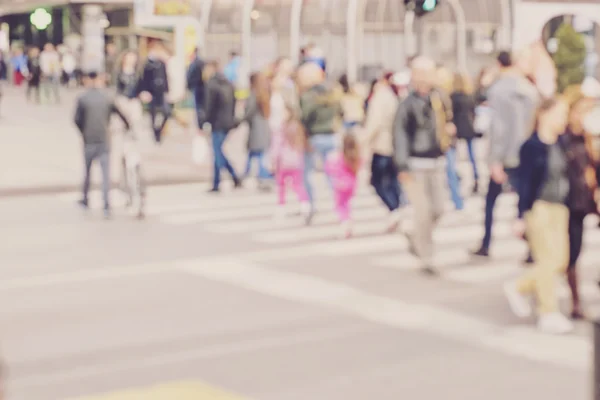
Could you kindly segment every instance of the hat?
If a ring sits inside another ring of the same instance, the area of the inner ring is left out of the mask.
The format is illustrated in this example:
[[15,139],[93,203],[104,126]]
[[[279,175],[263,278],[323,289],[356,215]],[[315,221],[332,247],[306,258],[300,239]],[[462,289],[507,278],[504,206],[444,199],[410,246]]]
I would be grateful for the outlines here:
[[407,86],[410,84],[411,78],[411,73],[410,71],[405,69],[394,74],[391,78],[391,83],[397,86]]

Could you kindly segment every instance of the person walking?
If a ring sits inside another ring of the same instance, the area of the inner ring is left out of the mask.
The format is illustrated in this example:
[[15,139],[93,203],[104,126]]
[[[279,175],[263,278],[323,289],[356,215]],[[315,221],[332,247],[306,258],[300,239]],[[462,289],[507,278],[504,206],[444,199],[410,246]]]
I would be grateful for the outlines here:
[[102,90],[105,85],[104,81],[98,77],[96,71],[88,74],[88,89],[78,98],[74,121],[82,136],[84,148],[85,173],[82,191],[82,198],[79,203],[86,210],[89,206],[90,173],[93,162],[97,160],[100,164],[103,177],[102,189],[104,205],[104,213],[106,218],[110,218],[110,203],[109,198],[110,182],[110,154],[109,123],[111,115],[115,113],[120,117],[127,129],[129,129],[129,123],[126,118],[115,105],[111,98]]
[[566,94],[569,104],[569,111],[568,124],[565,134],[559,138],[567,157],[568,176],[570,191],[567,204],[569,211],[569,222],[568,226],[569,240],[569,260],[567,270],[567,280],[572,296],[572,304],[571,319],[581,319],[585,317],[581,307],[578,283],[577,264],[582,250],[584,229],[584,220],[587,215],[599,211],[595,199],[595,193],[598,187],[598,178],[596,174],[597,164],[594,157],[593,140],[584,127],[584,119],[594,106],[594,100],[586,98],[579,87],[574,87]]
[[270,189],[267,181],[271,177],[266,167],[266,158],[270,143],[271,137],[271,130],[268,122],[271,115],[271,94],[269,88],[269,83],[263,73],[256,73],[251,76],[250,81],[251,91],[246,103],[244,115],[235,125],[246,122],[249,127],[247,148],[248,150],[248,157],[244,175],[244,179],[248,178],[252,170],[253,161],[256,161],[258,165],[258,171],[259,189],[264,190]]
[[[161,143],[163,131],[171,115],[172,111],[166,95],[169,93],[169,85],[164,47],[161,42],[155,41],[151,42],[147,61],[144,66],[141,78],[138,83],[137,93],[142,101],[148,105],[154,137],[157,144]],[[160,124],[157,123],[158,114],[162,114],[162,119]]]
[[31,101],[32,92],[34,94],[36,103],[39,104],[41,103],[41,92],[40,87],[42,79],[42,72],[40,64],[40,54],[39,49],[34,47],[29,52],[27,67],[28,71],[27,79],[28,83],[26,95],[27,95],[27,99],[30,103]]
[[187,73],[187,86],[192,94],[194,102],[194,107],[196,112],[197,124],[198,128],[201,130],[206,121],[205,108],[205,83],[203,74],[205,63],[200,56],[200,51],[197,47],[194,53],[194,57],[189,65]]
[[400,102],[395,84],[392,82],[393,74],[387,74],[379,83],[374,91],[370,101],[370,106],[367,110],[363,134],[361,137],[362,145],[372,152],[371,163],[371,178],[370,182],[379,197],[390,212],[388,232],[393,232],[397,230],[401,221],[400,210],[401,189],[398,179],[398,172],[392,156],[394,151],[393,142],[393,126],[396,113]]
[[563,272],[569,262],[569,211],[567,204],[570,190],[568,174],[568,158],[558,140],[559,136],[564,133],[567,123],[568,106],[565,102],[550,99],[542,102],[538,112],[534,133],[522,146],[520,150],[521,163],[517,171],[519,183],[519,218],[515,224],[515,233],[519,236],[527,235],[533,255],[534,265],[520,279],[505,284],[504,290],[511,309],[518,317],[527,318],[533,313],[529,297],[535,294],[538,308],[538,327],[542,332],[554,334],[567,333],[573,329],[573,324],[560,313],[556,285],[556,275]]
[[44,47],[44,49],[40,55],[39,62],[42,75],[41,83],[46,99],[50,101],[51,97],[53,97],[55,103],[60,103],[60,79],[62,71],[59,54],[52,43],[47,43]]
[[[301,121],[308,136],[310,149],[306,155],[304,179],[311,205],[311,216],[315,214],[313,188],[311,182],[312,173],[315,167],[313,157],[318,156],[323,166],[329,153],[335,150],[337,143],[335,134],[338,130],[339,118],[341,114],[340,97],[337,91],[327,87],[324,82],[324,75],[321,66],[312,62],[307,62],[301,66],[298,72],[298,81],[301,93],[300,98]],[[311,218],[307,218],[307,222],[311,223]],[[330,185],[331,181],[328,175]]]
[[473,95],[473,90],[470,82],[468,76],[464,74],[456,73],[454,77],[453,90],[451,97],[453,113],[453,120],[457,130],[457,138],[465,142],[472,168],[474,181],[471,193],[476,194],[479,190],[479,176],[475,151],[474,142],[476,135],[473,124],[475,117],[475,101]]
[[224,167],[231,174],[235,188],[241,187],[241,183],[234,169],[225,155],[223,151],[223,146],[229,132],[235,125],[235,91],[234,87],[228,80],[223,73],[218,62],[214,61],[206,64],[206,76],[208,80],[206,84],[206,97],[205,102],[207,122],[210,124],[213,150],[214,156],[214,164],[213,185],[210,191],[212,193],[218,193],[220,189],[220,172]]
[[438,272],[433,264],[434,251],[433,234],[436,225],[444,210],[444,200],[447,196],[444,178],[445,153],[450,146],[455,130],[452,120],[451,110],[446,109],[441,95],[435,87],[437,82],[435,62],[424,57],[418,57],[413,60],[411,73],[413,90],[398,107],[393,125],[394,143],[393,158],[399,170],[399,178],[414,209],[415,220],[412,232],[405,232],[409,243],[409,251],[422,262],[423,273],[434,275]]
[[496,200],[502,192],[504,184],[508,183],[515,190],[519,190],[518,176],[517,172],[520,160],[519,153],[522,144],[531,134],[531,127],[537,104],[535,96],[536,90],[533,86],[513,64],[511,54],[507,52],[501,52],[497,59],[500,69],[500,74],[496,81],[487,91],[487,100],[492,112],[492,119],[489,132],[490,142],[489,166],[491,175],[485,205],[485,233],[481,245],[472,255],[482,257],[488,257],[492,238],[493,216]]

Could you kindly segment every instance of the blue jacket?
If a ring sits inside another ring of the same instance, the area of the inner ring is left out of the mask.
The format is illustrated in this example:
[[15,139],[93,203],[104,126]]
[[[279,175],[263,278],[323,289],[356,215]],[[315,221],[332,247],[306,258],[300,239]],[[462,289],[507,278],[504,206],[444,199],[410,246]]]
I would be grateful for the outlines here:
[[235,57],[226,65],[223,72],[228,81],[234,85],[236,85],[238,81],[238,76],[239,70],[241,66],[241,58],[239,57]]
[[549,146],[540,140],[536,131],[528,140],[524,142],[520,149],[520,164],[518,170],[518,186],[517,190],[519,198],[518,207],[519,217],[521,218],[525,212],[531,210],[535,201],[539,198],[542,187],[547,177],[548,163],[548,150]]

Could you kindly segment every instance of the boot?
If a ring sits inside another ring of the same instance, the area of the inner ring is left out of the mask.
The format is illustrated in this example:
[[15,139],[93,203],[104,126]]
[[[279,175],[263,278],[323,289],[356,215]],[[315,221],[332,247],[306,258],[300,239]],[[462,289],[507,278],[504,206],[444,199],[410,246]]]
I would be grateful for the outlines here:
[[572,297],[572,307],[571,318],[576,320],[585,318],[583,313],[581,310],[578,286],[577,271],[575,266],[569,266],[567,273],[567,279],[569,287],[571,291]]

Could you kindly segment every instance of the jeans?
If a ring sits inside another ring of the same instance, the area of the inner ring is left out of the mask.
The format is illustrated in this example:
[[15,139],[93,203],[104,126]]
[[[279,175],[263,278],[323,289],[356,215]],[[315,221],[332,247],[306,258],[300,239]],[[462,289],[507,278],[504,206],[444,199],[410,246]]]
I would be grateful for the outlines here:
[[229,172],[233,179],[237,184],[238,178],[235,171],[226,157],[223,151],[223,146],[227,136],[227,132],[217,131],[212,133],[212,141],[214,160],[213,190],[218,190],[220,183],[220,175],[221,169],[225,168]]
[[43,90],[45,96],[47,100],[50,100],[50,97],[54,97],[55,104],[60,102],[60,96],[59,92],[60,88],[60,77],[44,77],[41,83]]
[[248,157],[246,168],[244,175],[244,177],[248,178],[252,168],[253,161],[255,160],[258,162],[259,168],[258,176],[259,180],[269,179],[272,178],[271,174],[267,170],[264,165],[265,159],[265,155],[264,151],[250,151]]
[[474,146],[474,139],[470,138],[472,139],[466,139],[467,148],[470,161],[472,165],[474,177],[474,181],[478,183],[479,177],[477,165]]
[[[502,192],[503,188],[502,184],[498,184],[494,180],[490,178],[488,190],[486,197],[485,212],[485,233],[481,247],[488,250],[491,244],[493,221],[493,214],[497,198]],[[518,176],[516,168],[507,169],[504,170],[508,177],[508,182],[514,189],[518,191]]]
[[[162,132],[167,122],[171,115],[172,111],[170,104],[166,100],[163,96],[158,96],[153,98],[149,105],[149,110],[151,118],[151,122],[155,137],[155,141],[160,144]],[[160,125],[157,125],[156,121],[159,113],[162,114],[163,119]]]
[[[322,160],[323,166],[329,153],[333,152],[336,148],[336,139],[334,134],[318,134],[310,137],[309,142],[313,152],[306,153],[305,158],[304,181],[304,185],[306,189],[311,206],[314,204],[314,199],[313,190],[311,182],[311,174],[315,167],[314,162],[314,156],[316,155]],[[332,187],[331,179],[327,175],[329,186]]]
[[456,163],[457,153],[456,148],[453,147],[447,150],[446,157],[447,164],[446,166],[446,170],[449,188],[451,193],[451,197],[456,209],[461,211],[464,207],[463,200],[461,196],[460,189],[460,183],[458,175],[456,168]]
[[104,205],[105,209],[109,209],[110,205],[109,199],[110,181],[110,158],[108,146],[105,144],[86,144],[84,147],[85,169],[85,173],[82,191],[83,197],[83,202],[87,205],[90,185],[90,174],[92,165],[95,160],[98,160],[102,171],[103,179],[102,189]]
[[391,156],[385,156],[377,154],[373,154],[371,168],[371,184],[374,188],[377,194],[381,199],[390,212],[397,209],[405,203],[404,197],[398,179],[398,174],[397,169]]

